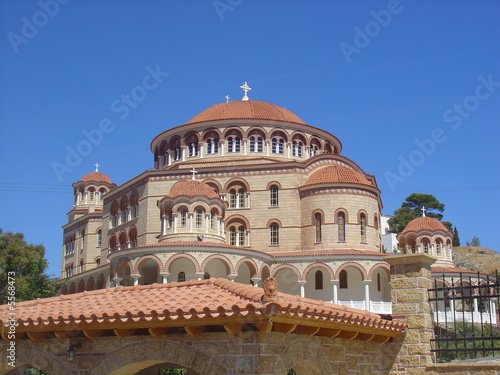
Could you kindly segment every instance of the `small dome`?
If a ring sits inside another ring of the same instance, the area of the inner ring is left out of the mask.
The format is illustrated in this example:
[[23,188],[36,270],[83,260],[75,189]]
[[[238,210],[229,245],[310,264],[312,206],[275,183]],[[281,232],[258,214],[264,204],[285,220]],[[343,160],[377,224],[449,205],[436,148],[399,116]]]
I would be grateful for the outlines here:
[[278,121],[296,123],[305,125],[305,123],[296,115],[288,110],[264,101],[255,101],[251,100],[239,101],[234,100],[226,103],[220,103],[212,106],[203,111],[191,119],[185,124],[190,124],[208,121],[224,120],[229,119],[256,119]]
[[80,181],[85,182],[92,181],[101,182],[105,182],[112,185],[112,181],[110,180],[108,176],[100,172],[95,171],[87,174],[83,176],[80,180]]
[[420,217],[413,220],[409,222],[405,228],[401,233],[405,234],[409,232],[430,231],[438,231],[438,230],[446,232],[452,232],[444,226],[437,218],[425,217]]
[[173,199],[182,196],[193,198],[194,197],[201,196],[205,197],[209,199],[219,198],[218,194],[208,184],[195,180],[189,180],[187,181],[180,181],[173,185],[167,197]]
[[333,183],[349,183],[360,184],[370,186],[374,185],[364,176],[360,173],[351,168],[345,166],[337,165],[332,165],[320,169],[312,173],[303,186],[307,186],[311,185]]

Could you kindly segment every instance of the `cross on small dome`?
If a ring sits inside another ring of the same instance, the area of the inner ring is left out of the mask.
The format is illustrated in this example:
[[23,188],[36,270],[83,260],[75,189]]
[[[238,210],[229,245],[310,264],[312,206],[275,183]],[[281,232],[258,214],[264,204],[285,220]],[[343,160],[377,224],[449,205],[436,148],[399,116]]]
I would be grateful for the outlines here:
[[100,165],[98,164],[100,163],[96,163],[94,164],[95,168],[95,172],[98,172],[98,169]]
[[425,213],[427,209],[423,206],[421,210],[422,210],[422,217],[426,217]]
[[242,99],[244,101],[248,101],[249,99],[248,95],[247,97],[247,92],[251,90],[252,90],[248,85],[246,81],[243,85],[239,87],[244,91],[244,95]]
[[226,102],[227,103],[228,103],[230,98],[230,96],[228,95],[225,96]]

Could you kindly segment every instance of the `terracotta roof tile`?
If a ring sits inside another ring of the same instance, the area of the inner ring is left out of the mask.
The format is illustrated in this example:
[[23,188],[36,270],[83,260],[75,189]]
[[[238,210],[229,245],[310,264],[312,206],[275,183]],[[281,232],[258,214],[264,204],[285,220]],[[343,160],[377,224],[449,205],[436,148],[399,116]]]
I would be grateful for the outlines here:
[[[403,322],[384,320],[377,314],[280,293],[274,302],[262,303],[263,289],[237,283],[224,279],[211,279],[179,283],[160,284],[104,289],[18,303],[16,309],[19,326],[15,332],[47,332],[64,329],[67,324],[73,324],[75,329],[105,329],[116,328],[119,324],[125,327],[148,328],[152,323],[156,326],[183,327],[185,320],[189,318],[191,326],[196,319],[203,325],[224,324],[228,319],[237,318],[240,324],[262,322],[262,317],[273,320],[277,315],[282,319],[293,318],[296,323],[304,322],[308,325],[318,324],[322,327],[329,326],[356,332],[367,332],[387,337],[397,337],[406,327]],[[10,306],[4,304],[0,309],[0,317],[5,317]],[[0,320],[0,326],[6,326],[9,322]],[[214,322],[215,317],[225,319]]]
[[453,267],[433,266],[431,266],[432,273],[437,273],[441,274],[444,273],[462,273],[473,274],[477,274],[477,272],[469,270]]
[[167,197],[173,199],[182,196],[193,198],[193,197],[202,196],[210,199],[219,198],[218,194],[208,184],[195,180],[190,180],[186,181],[180,181],[173,185]]
[[288,122],[301,124],[305,125],[305,123],[295,114],[288,110],[264,101],[257,101],[250,100],[246,101],[231,101],[227,103],[220,103],[212,106],[206,109],[188,121],[186,124],[199,123],[199,122],[232,119],[257,119]]
[[401,233],[404,234],[408,232],[431,231],[435,231],[440,230],[446,232],[452,232],[448,229],[437,219],[429,217],[419,217],[409,222],[405,228]]
[[112,184],[112,182],[107,175],[104,174],[100,172],[92,172],[83,176],[80,180],[80,181],[85,182],[92,181],[101,182],[105,182],[109,184]]
[[360,184],[364,185],[373,186],[371,182],[364,176],[360,173],[351,168],[345,166],[337,165],[331,165],[315,171],[311,174],[303,186],[307,186],[319,184],[334,183],[349,183]]

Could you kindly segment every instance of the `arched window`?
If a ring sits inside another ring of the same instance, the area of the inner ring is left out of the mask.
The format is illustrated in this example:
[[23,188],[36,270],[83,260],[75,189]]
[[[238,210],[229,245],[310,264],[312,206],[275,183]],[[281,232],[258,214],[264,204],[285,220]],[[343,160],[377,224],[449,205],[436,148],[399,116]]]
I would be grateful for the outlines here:
[[233,246],[245,246],[245,235],[246,231],[244,226],[236,224],[237,225],[230,225],[229,230],[229,244]]
[[278,190],[278,186],[274,185],[273,184],[270,188],[270,206],[273,207],[278,207],[279,203],[278,197],[279,199]]
[[424,239],[423,242],[423,251],[425,254],[429,254],[429,241],[426,239]]
[[315,272],[315,288],[316,290],[320,290],[323,289],[323,272],[319,270]]
[[229,244],[233,246],[236,246],[237,240],[237,232],[235,227],[233,226],[231,226],[229,232]]
[[227,140],[227,151],[230,152],[240,152],[240,138],[238,137],[228,137]]
[[379,272],[377,275],[377,291],[379,291],[380,293],[381,289],[381,277]]
[[262,137],[258,136],[257,137],[253,136],[251,137],[250,138],[250,152],[262,152],[263,150],[263,141]]
[[342,270],[339,275],[339,288],[343,289],[347,289],[348,287],[348,277],[347,272],[346,270]]
[[302,157],[302,155],[303,143],[300,141],[293,141],[292,149],[293,153],[293,156]]
[[436,242],[436,255],[441,255],[442,247],[442,243],[441,239],[437,239]]
[[341,241],[345,241],[345,215],[343,212],[339,212],[337,217],[338,223],[338,240]]
[[188,145],[188,155],[190,156],[194,156],[198,155],[198,142],[193,142]]
[[196,211],[196,226],[197,228],[201,228],[202,226],[202,220],[203,214],[202,210],[198,209]]
[[207,272],[205,272],[204,275],[204,279],[206,280],[210,279],[210,274]]
[[102,245],[102,230],[99,229],[97,233],[97,247],[99,247],[99,249]]
[[97,258],[96,261],[96,267],[100,267],[100,258]]
[[361,242],[366,242],[366,216],[363,212],[361,215],[360,213],[360,236]]
[[215,138],[211,138],[206,140],[207,150],[207,154],[214,154],[218,153],[218,151],[219,139]]
[[284,139],[279,137],[273,137],[272,140],[272,152],[278,154],[283,154],[284,146]]
[[186,272],[182,272],[182,271],[178,273],[178,282],[184,282],[186,280],[185,273]]
[[180,227],[186,227],[187,223],[187,211],[186,209],[182,209],[180,213]]
[[90,188],[89,191],[89,200],[92,201],[94,200],[95,190],[92,188]]
[[273,245],[279,245],[279,227],[277,223],[272,223],[270,226],[270,244]]
[[240,226],[238,229],[238,238],[237,245],[240,246],[244,246],[245,244],[245,230],[243,226]]
[[316,213],[315,216],[315,238],[317,243],[322,242],[322,240],[321,215],[320,213]]

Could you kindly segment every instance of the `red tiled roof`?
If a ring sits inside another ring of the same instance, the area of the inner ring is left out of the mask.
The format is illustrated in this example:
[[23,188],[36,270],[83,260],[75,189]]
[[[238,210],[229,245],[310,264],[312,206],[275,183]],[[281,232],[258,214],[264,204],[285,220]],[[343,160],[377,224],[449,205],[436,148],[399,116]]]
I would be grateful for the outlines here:
[[[204,327],[214,325],[238,324],[242,327],[247,324],[265,325],[272,321],[270,329],[279,331],[283,324],[319,327],[313,334],[325,335],[333,337],[339,334],[339,330],[346,331],[348,337],[384,342],[391,337],[397,337],[407,326],[402,322],[385,320],[376,314],[281,293],[272,302],[262,303],[263,289],[237,283],[224,279],[211,279],[178,283],[146,285],[129,287],[119,287],[16,303],[17,321],[16,333],[20,334],[27,333],[33,339],[45,337],[45,333],[52,332],[64,335],[71,323],[72,330],[83,330],[87,335],[97,331],[116,329],[122,328],[131,329],[184,327],[188,333],[193,333],[193,326]],[[0,309],[0,326],[6,327],[9,305],[2,305]],[[3,329],[4,334],[9,329]]]
[[373,186],[371,182],[364,176],[360,173],[351,168],[345,166],[337,165],[331,165],[315,171],[311,174],[307,180],[302,186],[306,186],[318,184],[333,183],[352,183]]
[[184,196],[192,198],[194,197],[201,196],[211,199],[215,198],[219,198],[216,192],[208,184],[195,180],[190,180],[186,181],[180,181],[173,185],[167,197],[172,199],[177,197]]
[[429,231],[436,231],[440,230],[446,232],[450,232],[450,230],[448,229],[437,219],[429,217],[419,217],[409,222],[405,228],[401,233],[404,234],[408,232],[417,232],[426,230]]
[[306,125],[297,115],[288,110],[264,101],[255,101],[251,100],[245,101],[239,101],[235,100],[227,103],[220,103],[212,106],[206,109],[188,121],[187,124],[209,121],[231,119],[257,119],[288,122]]
[[440,273],[438,274],[447,273],[460,273],[477,274],[477,272],[469,270],[453,267],[433,266],[431,266],[431,269],[432,273]]
[[339,256],[352,255],[377,256],[385,256],[390,255],[375,251],[364,250],[350,249],[326,249],[324,250],[305,250],[301,251],[281,252],[272,252],[268,254],[274,257],[286,257],[317,256],[334,256],[341,255]]
[[101,182],[105,182],[109,184],[112,184],[112,182],[107,175],[104,174],[100,172],[92,172],[83,176],[80,180],[80,181],[85,182],[92,181]]

